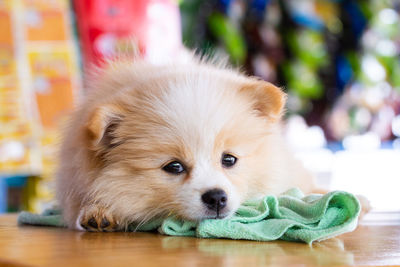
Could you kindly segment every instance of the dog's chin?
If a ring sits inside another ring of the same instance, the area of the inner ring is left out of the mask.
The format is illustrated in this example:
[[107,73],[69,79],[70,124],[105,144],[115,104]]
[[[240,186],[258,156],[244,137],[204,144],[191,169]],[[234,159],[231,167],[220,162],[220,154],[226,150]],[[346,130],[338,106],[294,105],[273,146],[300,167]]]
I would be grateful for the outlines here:
[[213,215],[208,215],[203,217],[202,220],[207,219],[222,219],[227,218],[231,215],[229,214],[215,214]]
[[220,212],[204,211],[206,212],[202,212],[202,213],[195,216],[187,216],[183,215],[182,218],[187,220],[194,221],[201,221],[207,219],[221,219],[230,218],[228,217],[232,216],[232,212],[228,211],[224,212]]

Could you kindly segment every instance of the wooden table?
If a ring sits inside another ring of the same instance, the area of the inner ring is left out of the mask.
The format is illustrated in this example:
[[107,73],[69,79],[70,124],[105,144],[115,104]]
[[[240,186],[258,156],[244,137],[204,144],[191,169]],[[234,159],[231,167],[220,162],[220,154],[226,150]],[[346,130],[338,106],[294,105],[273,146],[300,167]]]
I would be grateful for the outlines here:
[[309,246],[305,244],[280,241],[270,242],[239,241],[215,239],[201,239],[181,237],[171,237],[150,233],[89,233],[72,231],[65,229],[46,227],[16,226],[16,215],[0,216],[0,265],[15,266],[117,266],[183,266],[187,267],[196,266],[278,266],[299,265],[325,266],[368,265],[376,266],[387,265],[400,265],[400,213],[374,213],[353,232]]

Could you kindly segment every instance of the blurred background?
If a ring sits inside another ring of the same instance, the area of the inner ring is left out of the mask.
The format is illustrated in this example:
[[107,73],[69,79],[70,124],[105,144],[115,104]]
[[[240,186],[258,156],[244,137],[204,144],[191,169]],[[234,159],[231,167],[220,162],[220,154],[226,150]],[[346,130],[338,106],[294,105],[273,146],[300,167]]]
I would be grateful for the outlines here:
[[57,153],[60,129],[65,122],[68,113],[85,93],[85,73],[94,65],[99,65],[104,58],[109,58],[122,51],[127,55],[139,52],[141,56],[158,65],[177,54],[183,45],[203,53],[223,55],[229,57],[231,63],[250,75],[255,75],[280,86],[288,93],[285,133],[288,141],[298,157],[315,174],[320,185],[331,190],[340,189],[367,196],[375,210],[389,213],[400,209],[400,58],[400,0],[150,0],[0,0],[0,213],[25,209],[38,212],[52,204],[54,173],[57,163]]

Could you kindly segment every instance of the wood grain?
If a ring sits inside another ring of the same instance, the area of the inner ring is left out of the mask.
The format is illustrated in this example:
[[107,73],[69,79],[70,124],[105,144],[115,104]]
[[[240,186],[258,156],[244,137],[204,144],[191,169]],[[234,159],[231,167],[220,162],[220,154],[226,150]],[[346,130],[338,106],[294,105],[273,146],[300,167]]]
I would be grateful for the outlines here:
[[305,244],[280,241],[271,242],[240,241],[216,239],[198,239],[194,238],[161,236],[155,233],[89,233],[72,231],[65,229],[46,227],[16,226],[16,215],[7,215],[0,217],[0,266],[112,266],[172,266],[176,267],[185,266],[277,266],[300,265],[325,266],[339,266],[362,265],[379,266],[400,264],[400,220],[376,220],[360,226],[353,232],[309,246]]

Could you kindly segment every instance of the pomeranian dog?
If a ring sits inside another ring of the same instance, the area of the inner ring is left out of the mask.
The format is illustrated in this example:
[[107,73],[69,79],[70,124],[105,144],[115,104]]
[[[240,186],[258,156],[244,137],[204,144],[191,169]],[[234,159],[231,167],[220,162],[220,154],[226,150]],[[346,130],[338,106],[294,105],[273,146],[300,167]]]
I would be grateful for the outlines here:
[[254,77],[247,77],[238,71],[209,62],[193,59],[188,62],[155,66],[141,59],[130,62],[119,60],[109,63],[92,81],[88,95],[73,115],[64,136],[57,182],[57,195],[66,222],[70,228],[92,231],[122,231],[132,222],[143,223],[155,217],[177,216],[189,220],[201,220],[207,218],[224,218],[232,215],[243,201],[269,194],[277,194],[296,186],[306,193],[316,192],[312,177],[292,155],[284,142],[280,128],[280,120],[285,106],[285,95],[280,88]]

